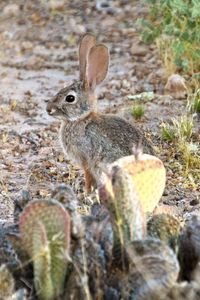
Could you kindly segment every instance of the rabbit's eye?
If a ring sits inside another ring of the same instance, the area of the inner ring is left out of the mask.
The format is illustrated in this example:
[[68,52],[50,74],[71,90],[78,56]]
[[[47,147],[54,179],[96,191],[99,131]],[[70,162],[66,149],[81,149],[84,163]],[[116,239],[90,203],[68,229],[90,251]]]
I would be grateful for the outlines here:
[[69,103],[73,103],[76,99],[74,95],[70,94],[66,96],[65,101]]

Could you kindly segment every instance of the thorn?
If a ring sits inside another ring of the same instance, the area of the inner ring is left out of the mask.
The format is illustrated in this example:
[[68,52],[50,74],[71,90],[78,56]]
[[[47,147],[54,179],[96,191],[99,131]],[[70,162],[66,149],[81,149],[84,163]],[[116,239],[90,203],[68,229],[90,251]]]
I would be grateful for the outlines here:
[[135,160],[138,161],[143,152],[142,140],[140,139],[137,144],[138,145],[133,145],[132,150],[133,155],[135,156]]

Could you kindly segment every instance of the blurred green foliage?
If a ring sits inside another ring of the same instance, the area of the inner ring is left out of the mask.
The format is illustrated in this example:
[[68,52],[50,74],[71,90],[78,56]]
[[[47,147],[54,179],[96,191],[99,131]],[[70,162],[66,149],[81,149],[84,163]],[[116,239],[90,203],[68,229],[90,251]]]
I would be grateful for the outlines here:
[[131,113],[133,117],[137,120],[141,119],[144,115],[145,111],[144,106],[139,104],[135,105],[134,105],[132,109],[132,112]]
[[[145,18],[137,20],[139,24],[143,41],[149,43],[156,40],[161,51],[166,51],[171,57],[176,70],[181,70],[196,77],[195,79],[200,80],[200,4],[200,0],[142,0],[149,6],[149,13]],[[169,56],[167,61],[169,62]]]
[[188,103],[189,111],[192,113],[200,114],[200,89],[197,89],[194,94],[190,95],[189,95],[188,99]]

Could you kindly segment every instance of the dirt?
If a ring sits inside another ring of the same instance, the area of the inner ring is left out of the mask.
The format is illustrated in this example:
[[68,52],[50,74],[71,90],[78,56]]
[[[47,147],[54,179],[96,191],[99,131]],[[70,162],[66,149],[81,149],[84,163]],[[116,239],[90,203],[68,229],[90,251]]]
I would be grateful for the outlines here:
[[[163,120],[169,120],[173,117],[181,116],[186,111],[186,99],[178,100],[164,94],[164,87],[166,79],[165,71],[155,45],[145,45],[141,42],[137,29],[137,19],[146,14],[146,8],[138,1],[109,1],[110,7],[105,8],[100,5],[102,1],[20,1],[2,1],[0,3],[0,136],[0,222],[9,224],[13,222],[14,203],[21,198],[24,192],[28,191],[31,198],[40,199],[49,197],[52,190],[56,185],[63,182],[70,183],[80,199],[80,208],[85,209],[90,203],[90,197],[85,197],[83,185],[84,181],[82,171],[65,159],[58,141],[59,122],[47,115],[45,107],[47,102],[55,93],[78,77],[78,67],[77,46],[81,36],[88,31],[94,33],[98,38],[99,42],[106,44],[110,50],[110,65],[108,77],[98,92],[99,100],[99,110],[119,114],[145,131],[147,137],[153,142],[158,154],[163,160],[167,169],[167,177],[166,190],[161,202],[177,208],[180,214],[187,214],[199,210],[200,187],[198,183],[194,184],[192,176],[185,177],[183,171],[184,167],[176,157],[173,151],[173,145],[162,141],[160,126]],[[150,101],[144,101],[145,115],[140,121],[136,121],[131,115],[131,109],[134,103],[127,96],[149,91],[154,91],[154,99]]]

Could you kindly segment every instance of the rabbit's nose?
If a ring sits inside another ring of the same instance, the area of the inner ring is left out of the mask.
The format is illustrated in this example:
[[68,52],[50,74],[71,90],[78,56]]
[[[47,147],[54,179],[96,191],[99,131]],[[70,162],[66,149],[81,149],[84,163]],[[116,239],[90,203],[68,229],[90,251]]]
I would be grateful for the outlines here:
[[46,110],[49,115],[53,115],[56,111],[55,107],[52,107],[54,106],[50,103],[48,103],[46,109]]

